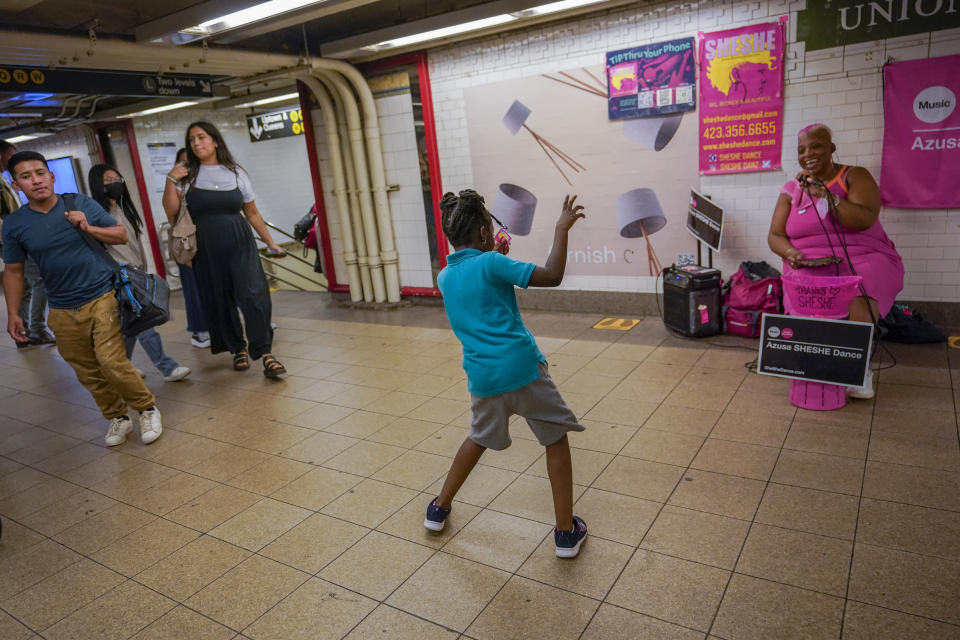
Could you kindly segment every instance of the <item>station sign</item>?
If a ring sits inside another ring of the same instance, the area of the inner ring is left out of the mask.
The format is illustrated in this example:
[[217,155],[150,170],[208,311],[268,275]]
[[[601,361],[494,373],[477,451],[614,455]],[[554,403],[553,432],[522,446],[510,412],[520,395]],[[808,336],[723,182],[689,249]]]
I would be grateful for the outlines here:
[[252,143],[281,138],[302,135],[304,131],[304,125],[301,111],[298,107],[286,110],[276,111],[247,117],[247,128]]
[[884,2],[869,2],[862,0],[806,0],[805,8],[797,12],[797,33],[796,42],[805,42],[805,52],[864,42],[870,42],[960,27],[955,0],[888,0]]
[[757,371],[760,374],[848,386],[862,386],[865,380],[872,345],[873,325],[869,323],[776,314],[764,314],[762,318],[762,329]]
[[43,67],[35,67],[0,65],[0,92],[63,93],[147,97],[214,97],[213,78],[207,75],[189,74],[166,74],[119,71],[106,71],[83,69],[50,69]]

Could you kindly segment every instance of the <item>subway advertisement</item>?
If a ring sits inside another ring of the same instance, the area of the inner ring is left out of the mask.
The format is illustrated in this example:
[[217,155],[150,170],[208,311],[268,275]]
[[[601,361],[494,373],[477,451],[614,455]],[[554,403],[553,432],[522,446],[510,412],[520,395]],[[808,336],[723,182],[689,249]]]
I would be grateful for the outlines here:
[[577,193],[587,218],[577,223],[569,236],[567,276],[657,276],[659,264],[671,264],[679,253],[696,253],[696,242],[685,229],[690,188],[697,183],[697,125],[694,111],[610,121],[604,64],[580,68],[567,68],[541,75],[468,87],[464,92],[474,186],[485,198],[489,210],[507,226],[512,239],[510,258],[543,264],[553,240],[555,224],[566,193]]
[[785,47],[785,23],[781,21],[727,30],[700,35],[700,135],[699,168],[701,175],[711,175],[780,169],[783,131],[783,62]]
[[[473,86],[463,90],[474,187],[485,196],[488,207],[512,235],[511,258],[541,263],[549,253],[556,219],[566,193],[576,193],[588,216],[571,232],[566,273],[572,276],[656,276],[664,265],[691,259],[697,243],[686,230],[691,188],[699,184],[699,175],[779,170],[782,146],[784,26],[782,21],[699,35],[699,51],[691,39],[679,39],[607,52],[601,65],[560,69],[534,76]],[[696,60],[700,64],[699,97],[696,90]]]
[[696,75],[693,37],[664,42],[660,42],[606,53],[606,76],[608,97],[608,117],[613,120],[690,111],[696,109]]

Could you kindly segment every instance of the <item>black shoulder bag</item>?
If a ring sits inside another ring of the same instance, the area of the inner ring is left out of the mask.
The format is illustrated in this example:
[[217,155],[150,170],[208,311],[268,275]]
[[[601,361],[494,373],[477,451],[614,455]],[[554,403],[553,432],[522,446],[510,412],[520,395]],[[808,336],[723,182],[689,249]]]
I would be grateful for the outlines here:
[[304,215],[294,226],[293,236],[297,241],[301,243],[305,241],[313,225],[316,214],[312,210]]
[[[121,332],[126,336],[136,336],[148,329],[164,324],[170,317],[169,302],[170,292],[167,282],[158,276],[130,266],[119,264],[95,238],[77,227],[78,232],[91,249],[113,269],[115,275],[114,286],[119,309],[121,324]],[[76,194],[60,194],[67,211],[73,210],[75,206]]]

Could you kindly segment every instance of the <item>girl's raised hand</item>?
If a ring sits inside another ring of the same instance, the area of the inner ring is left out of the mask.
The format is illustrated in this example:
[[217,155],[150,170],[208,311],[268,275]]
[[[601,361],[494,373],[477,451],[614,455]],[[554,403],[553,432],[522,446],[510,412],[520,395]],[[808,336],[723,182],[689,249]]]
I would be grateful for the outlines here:
[[585,218],[585,214],[581,212],[585,209],[582,205],[574,205],[578,196],[574,194],[572,197],[568,194],[565,198],[562,211],[556,226],[561,229],[568,230],[575,224],[578,219]]

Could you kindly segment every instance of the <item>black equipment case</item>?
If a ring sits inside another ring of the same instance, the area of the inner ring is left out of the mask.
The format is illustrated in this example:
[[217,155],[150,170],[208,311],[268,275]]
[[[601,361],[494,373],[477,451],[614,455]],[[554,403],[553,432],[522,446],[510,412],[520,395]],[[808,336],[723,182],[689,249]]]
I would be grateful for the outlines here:
[[704,337],[721,333],[722,327],[721,274],[717,269],[695,265],[686,265],[682,267],[670,266],[663,271],[664,306],[663,311],[663,321],[667,327],[686,336],[695,337]]

